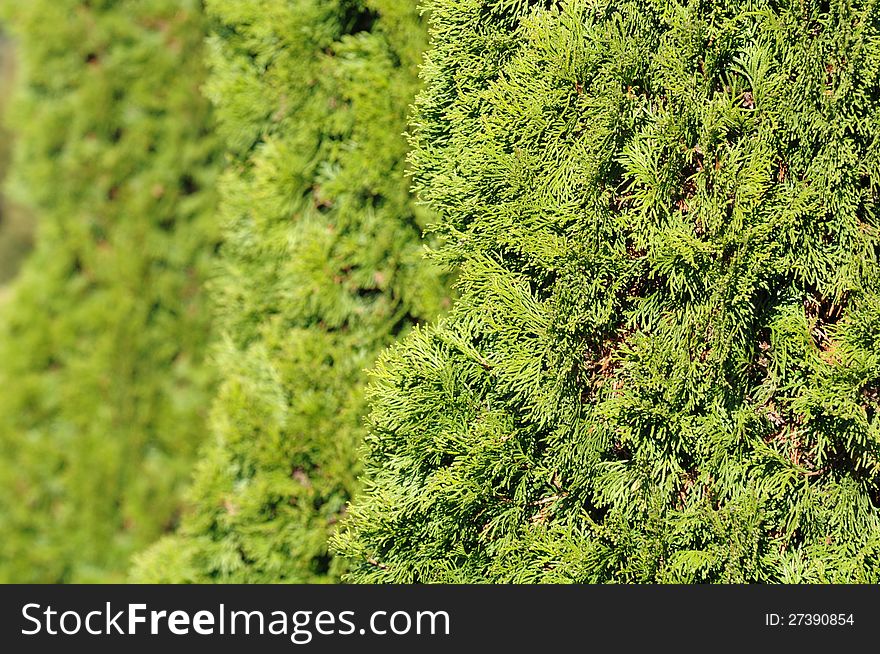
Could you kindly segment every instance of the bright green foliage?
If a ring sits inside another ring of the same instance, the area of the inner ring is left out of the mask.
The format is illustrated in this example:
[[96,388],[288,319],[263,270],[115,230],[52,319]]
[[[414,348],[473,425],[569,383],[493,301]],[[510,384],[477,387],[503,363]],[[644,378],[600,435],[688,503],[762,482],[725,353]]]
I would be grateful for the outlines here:
[[462,266],[461,298],[447,319],[414,334],[381,358],[373,388],[367,495],[356,504],[339,546],[358,562],[350,577],[357,581],[680,582],[880,582],[880,215],[880,3],[875,0],[574,0],[556,3],[509,0],[433,0],[433,46],[425,73],[427,85],[417,104],[414,167],[419,192],[438,211],[448,244],[440,256]]
[[205,79],[202,55],[205,32],[199,0],[32,0],[4,3],[21,57],[19,94],[10,121],[17,131],[12,190],[39,218],[38,241],[0,315],[0,582],[119,581],[127,569],[129,555],[170,527],[202,432],[211,390],[203,362],[210,324],[201,286],[217,241],[215,186],[218,152],[211,130],[209,105],[198,89]]
[[389,0],[267,0],[257,3],[216,0],[207,3],[220,25],[211,43],[213,74],[208,85],[232,159],[221,186],[227,231],[223,254],[224,272],[216,284],[224,337],[217,356],[224,380],[213,410],[213,440],[199,464],[191,494],[192,509],[176,536],[163,540],[142,556],[133,577],[142,582],[319,582],[337,579],[341,567],[328,554],[327,539],[357,484],[357,452],[363,433],[365,369],[373,365],[379,351],[418,321],[435,319],[447,297],[437,269],[425,263],[420,238],[424,216],[414,208],[404,172],[406,150],[405,117],[418,85],[418,65],[427,35],[413,3]]

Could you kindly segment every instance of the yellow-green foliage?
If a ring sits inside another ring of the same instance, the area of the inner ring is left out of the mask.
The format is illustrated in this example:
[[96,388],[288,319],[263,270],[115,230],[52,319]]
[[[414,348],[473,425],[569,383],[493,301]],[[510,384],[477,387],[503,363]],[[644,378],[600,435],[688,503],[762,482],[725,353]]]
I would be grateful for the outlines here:
[[341,568],[328,554],[327,540],[357,484],[357,449],[363,438],[365,368],[372,365],[379,351],[418,321],[435,319],[447,296],[438,271],[423,260],[420,239],[424,217],[413,205],[405,175],[405,117],[418,85],[417,69],[426,35],[414,2],[395,0],[267,0],[257,3],[234,0],[211,0],[208,5],[219,26],[211,41],[212,75],[208,86],[231,157],[222,185],[226,237],[222,255],[223,271],[215,284],[223,334],[217,356],[224,382],[213,407],[212,440],[198,466],[190,498],[192,506],[176,536],[164,540],[141,557],[134,577],[139,581],[316,582],[336,580]]
[[130,555],[171,526],[179,506],[179,491],[191,468],[195,447],[201,439],[211,390],[203,362],[209,325],[202,285],[217,239],[214,186],[217,154],[207,101],[202,97],[204,24],[199,0],[32,0],[3,3],[20,55],[17,98],[9,122],[17,133],[11,185],[15,197],[39,217],[38,241],[0,314],[0,581],[35,582],[119,580]]
[[372,392],[366,497],[356,503],[340,546],[356,563],[350,578],[357,581],[678,582],[880,582],[880,4],[875,0],[432,0],[433,44],[415,117],[414,179],[424,199],[440,213],[440,231],[449,237],[441,258],[461,265],[461,298],[447,319],[417,332],[382,357]]

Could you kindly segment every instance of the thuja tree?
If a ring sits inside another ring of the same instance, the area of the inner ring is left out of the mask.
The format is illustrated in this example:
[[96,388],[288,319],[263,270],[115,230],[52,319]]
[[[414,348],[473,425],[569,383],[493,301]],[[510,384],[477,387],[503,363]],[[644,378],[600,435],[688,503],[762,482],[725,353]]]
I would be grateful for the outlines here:
[[18,95],[10,120],[16,131],[16,156],[12,169],[12,192],[39,216],[38,242],[0,313],[0,567],[0,580],[23,582],[123,580],[129,556],[172,525],[201,434],[211,392],[202,361],[209,324],[201,284],[217,240],[213,184],[217,148],[210,134],[210,106],[201,95],[204,25],[198,0],[32,0],[5,4],[21,60]]
[[363,438],[365,369],[373,365],[380,350],[418,321],[435,319],[446,298],[438,271],[424,260],[420,238],[425,217],[413,204],[405,171],[405,117],[418,85],[418,65],[427,36],[414,3],[391,0],[273,0],[253,5],[232,0],[214,0],[207,3],[219,26],[211,42],[212,75],[208,86],[231,157],[222,185],[226,235],[222,256],[223,270],[215,284],[224,336],[217,357],[224,379],[213,409],[213,437],[198,466],[190,495],[191,508],[176,535],[160,542],[140,558],[133,578],[153,582],[318,582],[336,579],[341,567],[329,556],[327,540],[357,483],[357,449]]
[[880,3],[865,0],[688,1],[676,0],[533,2],[435,0],[426,88],[417,103],[414,165],[419,191],[441,214],[442,232],[450,238],[441,258],[461,265],[461,298],[447,319],[417,332],[381,358],[372,388],[366,495],[357,502],[339,546],[356,561],[350,578],[357,581],[676,582],[876,582],[880,577],[880,417],[880,294],[877,202],[880,176]]

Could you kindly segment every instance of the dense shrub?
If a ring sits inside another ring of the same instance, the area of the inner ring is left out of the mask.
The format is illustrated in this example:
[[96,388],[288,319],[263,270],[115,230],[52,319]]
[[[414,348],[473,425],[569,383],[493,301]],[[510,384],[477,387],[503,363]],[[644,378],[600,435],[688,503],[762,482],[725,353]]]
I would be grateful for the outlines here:
[[867,0],[673,0],[532,2],[499,0],[432,0],[433,42],[426,71],[427,87],[417,102],[414,166],[419,192],[440,214],[444,261],[462,265],[460,297],[448,318],[416,332],[381,358],[372,392],[366,495],[355,506],[339,546],[356,561],[350,578],[357,581],[832,582],[880,580],[880,282],[878,267],[880,163],[880,4]]
[[172,526],[197,443],[201,440],[211,390],[203,362],[210,322],[201,286],[217,240],[214,191],[218,151],[211,131],[209,106],[198,90],[204,79],[202,53],[205,30],[198,0],[32,0],[3,3],[21,58],[17,98],[9,121],[17,134],[10,190],[39,217],[38,241],[0,312],[0,573],[0,582],[119,581],[127,570],[129,555]]
[[224,379],[213,409],[213,438],[198,466],[190,496],[191,508],[176,535],[163,540],[141,557],[133,577],[140,581],[181,582],[316,582],[336,580],[341,568],[328,554],[327,539],[357,484],[357,449],[363,437],[365,372],[382,348],[419,321],[435,319],[446,298],[439,273],[424,261],[420,237],[425,218],[413,205],[404,173],[406,112],[416,92],[418,64],[427,35],[413,3],[394,0],[269,0],[259,3],[213,0],[207,3],[219,27],[211,40],[212,75],[208,86],[230,154],[229,167],[221,183],[226,230],[222,273],[215,285],[223,337],[216,356]]

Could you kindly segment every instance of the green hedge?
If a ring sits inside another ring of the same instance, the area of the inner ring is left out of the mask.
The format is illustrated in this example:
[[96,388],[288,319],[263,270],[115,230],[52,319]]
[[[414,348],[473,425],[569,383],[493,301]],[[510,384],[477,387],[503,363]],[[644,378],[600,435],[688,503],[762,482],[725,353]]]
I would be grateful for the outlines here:
[[880,230],[880,4],[866,0],[673,0],[531,2],[499,0],[432,0],[434,44],[416,112],[415,175],[421,194],[440,214],[441,232],[450,239],[440,258],[461,265],[461,298],[448,318],[417,332],[381,358],[372,392],[366,497],[357,502],[338,546],[356,562],[349,578],[356,581],[679,582],[875,582],[880,581]]
[[214,191],[219,152],[212,132],[209,105],[199,92],[205,76],[202,55],[205,30],[198,0],[30,0],[4,4],[21,60],[17,98],[9,121],[16,132],[16,151],[10,187],[16,200],[31,208],[40,221],[36,246],[0,312],[0,569],[0,582],[87,582],[124,580],[130,555],[173,526],[180,503],[179,495],[202,437],[212,384],[203,362],[210,325],[202,286],[218,237]]
[[218,25],[211,42],[212,75],[208,87],[231,158],[221,184],[226,231],[222,272],[215,285],[223,336],[216,355],[224,379],[213,409],[212,438],[198,466],[190,496],[191,507],[176,535],[158,543],[140,558],[133,575],[135,580],[154,582],[322,582],[337,579],[342,567],[328,553],[327,541],[357,484],[358,447],[363,437],[365,369],[373,364],[379,351],[418,321],[434,319],[447,300],[440,273],[423,259],[421,232],[427,216],[413,205],[405,175],[405,117],[418,83],[417,68],[427,36],[414,4],[397,0],[269,0],[259,3],[213,0],[207,3]]

